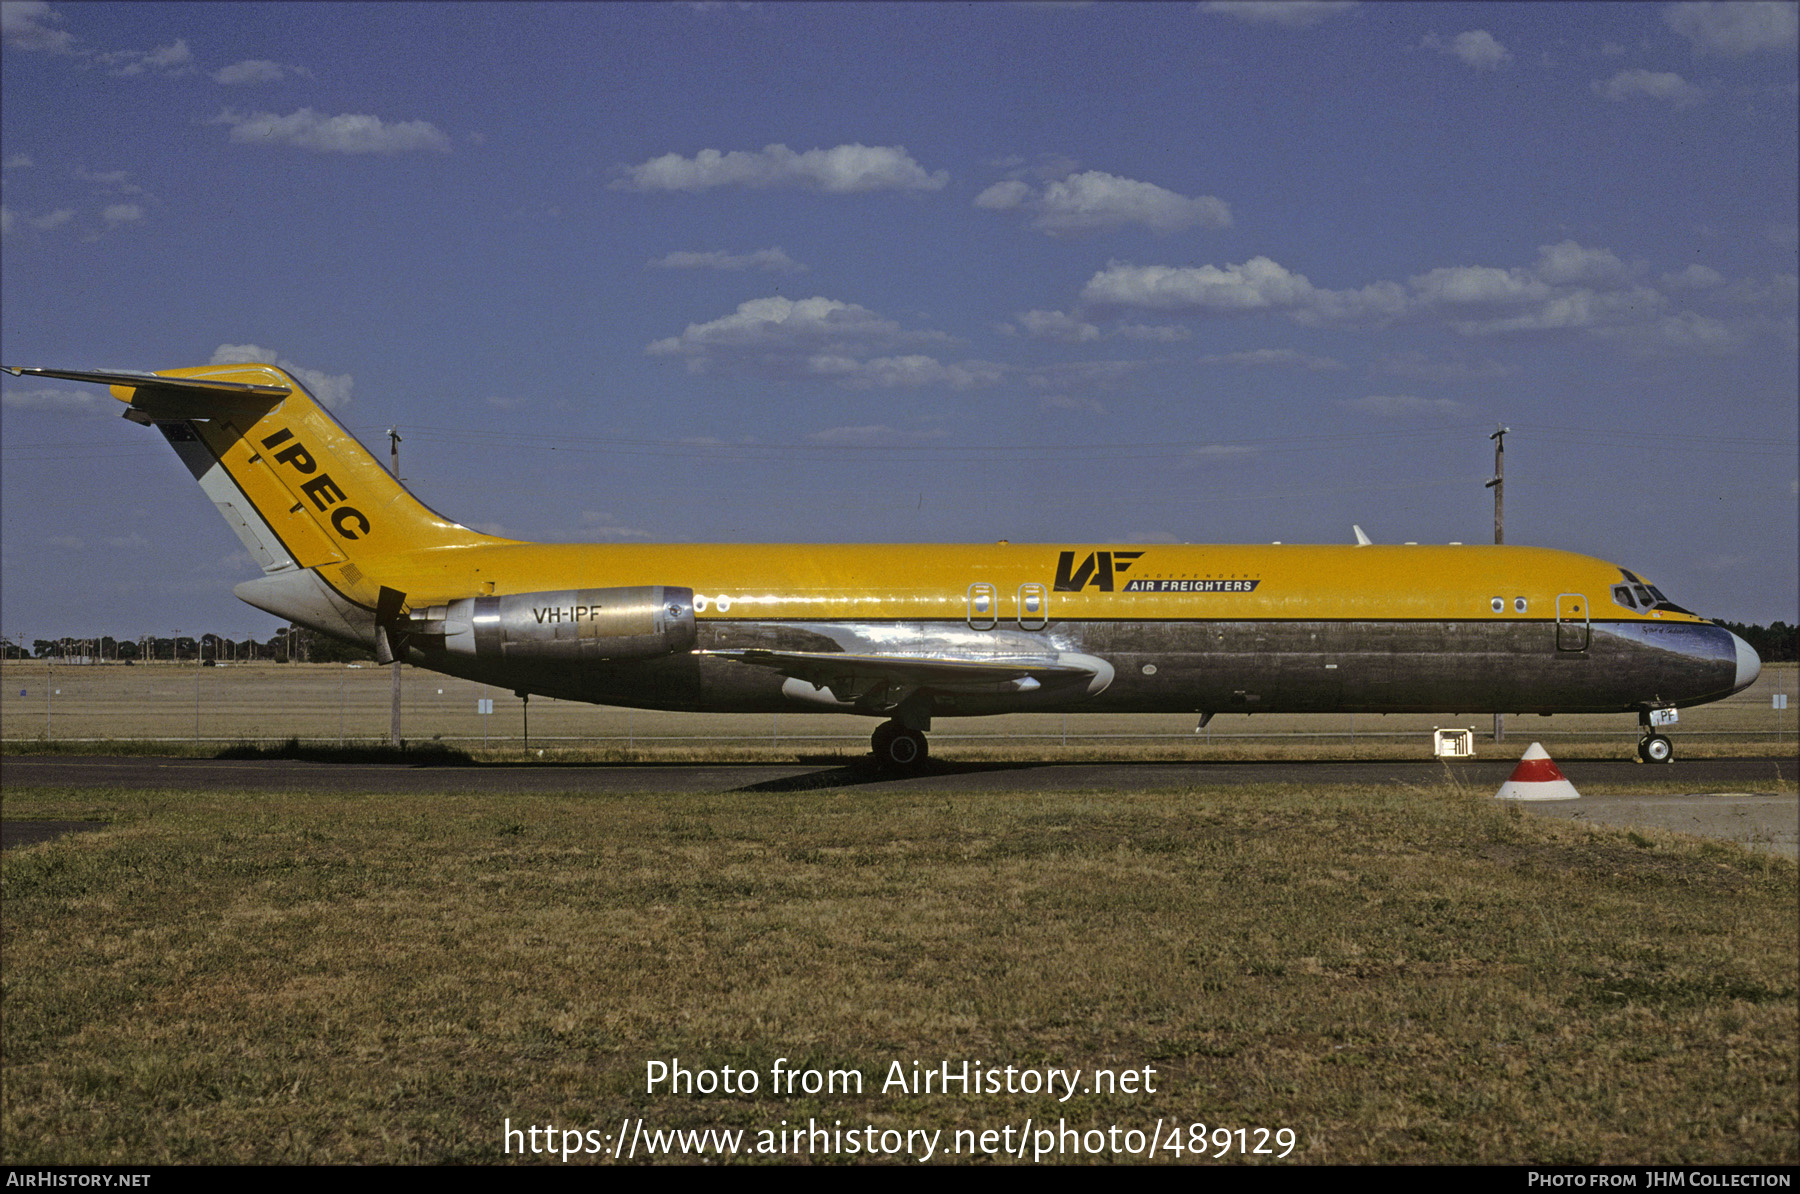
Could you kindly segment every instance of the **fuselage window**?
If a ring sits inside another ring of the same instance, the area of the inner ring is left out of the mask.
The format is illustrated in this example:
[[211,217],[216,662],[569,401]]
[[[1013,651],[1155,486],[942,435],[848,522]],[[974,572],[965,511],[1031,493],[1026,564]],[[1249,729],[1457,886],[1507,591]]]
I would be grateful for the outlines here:
[[1491,608],[1496,614],[1504,611],[1504,601],[1501,597],[1496,597],[1491,600]]
[[1527,612],[1528,604],[1526,597],[1515,597],[1514,605],[1515,611],[1520,614]]

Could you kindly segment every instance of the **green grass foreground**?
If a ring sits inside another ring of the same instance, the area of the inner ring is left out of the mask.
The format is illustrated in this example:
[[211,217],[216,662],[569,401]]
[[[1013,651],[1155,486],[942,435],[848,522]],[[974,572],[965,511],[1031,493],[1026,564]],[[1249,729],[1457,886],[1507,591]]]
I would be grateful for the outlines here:
[[[8,1163],[504,1162],[502,1122],[614,1133],[629,1118],[652,1128],[746,1128],[745,1151],[780,1124],[945,1130],[936,1160],[951,1160],[952,1132],[1024,1126],[1293,1129],[1296,1162],[1794,1163],[1799,1157],[1796,865],[1725,844],[1534,817],[1463,790],[1266,787],[1150,793],[993,795],[819,790],[802,794],[401,796],[25,793],[7,796],[8,816],[104,819],[110,828],[8,852],[0,862],[3,1094],[0,1159]],[[890,1065],[1153,1069],[1156,1093],[1048,1095],[883,1092]],[[646,1093],[646,1064],[677,1058],[688,1069],[752,1068],[758,1094]],[[768,1076],[779,1057],[791,1068],[861,1071],[863,1094],[774,1094]]]

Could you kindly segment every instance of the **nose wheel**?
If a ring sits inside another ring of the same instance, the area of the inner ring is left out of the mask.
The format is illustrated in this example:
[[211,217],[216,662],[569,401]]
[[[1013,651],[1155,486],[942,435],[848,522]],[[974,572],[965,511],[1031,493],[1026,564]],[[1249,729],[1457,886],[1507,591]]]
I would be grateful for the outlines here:
[[1651,723],[1649,711],[1641,711],[1639,717],[1639,740],[1637,749],[1640,760],[1645,763],[1664,764],[1672,762],[1674,753],[1671,740],[1666,736],[1657,732]]
[[872,734],[871,747],[878,763],[884,768],[902,773],[912,773],[922,768],[928,758],[929,750],[927,739],[922,731],[909,728],[897,721],[883,722]]

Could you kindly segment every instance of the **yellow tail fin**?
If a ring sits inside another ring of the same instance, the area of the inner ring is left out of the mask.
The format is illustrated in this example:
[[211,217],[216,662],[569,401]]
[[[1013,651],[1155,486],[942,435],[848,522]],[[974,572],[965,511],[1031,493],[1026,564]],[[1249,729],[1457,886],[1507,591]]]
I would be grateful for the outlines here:
[[[266,572],[280,569],[283,555],[299,568],[365,563],[390,555],[423,549],[504,542],[458,525],[424,506],[287,372],[268,365],[219,365],[158,372],[174,385],[114,385],[112,393],[148,419],[159,423],[236,530],[233,513],[256,533],[266,528],[275,541],[256,553]],[[168,391],[189,382],[233,383],[288,391],[271,403],[243,390],[229,403],[187,390]],[[206,474],[221,468],[241,497],[239,502],[223,501]],[[248,502],[261,527],[239,510],[223,509]],[[164,410],[179,417],[183,407],[196,411],[180,422],[168,422]],[[183,447],[182,434],[204,451]]]
[[418,501],[285,370],[263,364],[223,364],[146,373],[33,369],[15,372],[108,384],[134,421],[157,425],[266,573],[319,568],[350,572],[350,586],[360,588],[358,574],[370,561],[416,550],[504,543],[447,520]]

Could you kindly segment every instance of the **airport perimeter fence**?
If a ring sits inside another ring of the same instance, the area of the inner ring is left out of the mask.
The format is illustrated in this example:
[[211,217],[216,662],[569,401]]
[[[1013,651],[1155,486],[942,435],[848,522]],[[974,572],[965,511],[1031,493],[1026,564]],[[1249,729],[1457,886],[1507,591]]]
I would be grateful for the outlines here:
[[[355,665],[69,664],[27,660],[0,663],[0,743],[100,743],[112,741],[212,744],[299,742],[317,746],[364,746],[391,741],[392,681],[390,669]],[[834,713],[696,714],[623,709],[536,697],[527,704],[508,691],[403,666],[401,686],[401,738],[411,746],[434,743],[463,748],[530,746],[650,752],[709,748],[856,749],[866,744],[875,719]],[[1194,714],[1131,715],[1075,713],[936,719],[933,742],[1085,748],[1107,743],[1236,746],[1241,752],[1282,742],[1354,750],[1358,744],[1418,743],[1420,755],[1429,754],[1435,728],[1469,728],[1477,744],[1493,741],[1492,715],[1222,714],[1197,733]],[[1682,711],[1677,741],[1731,740],[1771,754],[1800,745],[1795,664],[1772,664],[1753,687],[1727,700]],[[1505,742],[1620,743],[1628,754],[1638,734],[1629,714],[1505,717]]]

